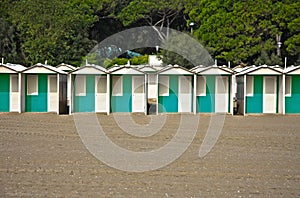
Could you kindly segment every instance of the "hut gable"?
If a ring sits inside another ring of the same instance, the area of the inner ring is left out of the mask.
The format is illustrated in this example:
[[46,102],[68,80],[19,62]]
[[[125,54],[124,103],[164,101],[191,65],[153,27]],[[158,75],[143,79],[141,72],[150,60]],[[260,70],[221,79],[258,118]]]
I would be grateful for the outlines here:
[[87,65],[82,67],[81,67],[71,72],[71,74],[107,74],[108,70],[100,66],[96,65]]
[[263,66],[254,67],[250,67],[237,74],[238,75],[281,75],[283,71],[281,67],[277,66],[273,66],[261,65]]
[[24,70],[23,73],[28,74],[58,74],[56,73],[63,74],[67,74],[67,73],[57,68],[52,66],[39,63],[37,64],[32,66]]
[[22,71],[26,69],[27,68],[23,66],[18,64],[12,64],[9,63],[5,64],[0,64],[0,73],[17,73]]
[[63,71],[67,71],[66,72],[72,71],[76,69],[76,67],[74,67],[74,66],[63,63],[60,64],[55,67]]
[[193,71],[196,73],[204,75],[229,75],[233,74],[233,71],[229,68],[221,66],[211,66],[209,67],[199,67],[194,69]]
[[110,73],[112,74],[114,74],[127,75],[125,74],[130,75],[138,75],[145,74],[144,72],[132,67],[128,66],[120,66],[119,68],[115,69]]
[[195,74],[191,71],[190,71],[187,69],[183,67],[177,65],[171,66],[173,65],[169,65],[163,69],[161,69],[158,73],[158,74],[163,75],[190,75]]
[[139,69],[139,70],[143,72],[149,73],[153,73],[159,71],[152,66],[146,65],[142,66],[137,68]]
[[285,74],[294,75],[300,75],[300,65],[298,66],[293,66],[287,67],[285,70],[284,68],[284,72]]

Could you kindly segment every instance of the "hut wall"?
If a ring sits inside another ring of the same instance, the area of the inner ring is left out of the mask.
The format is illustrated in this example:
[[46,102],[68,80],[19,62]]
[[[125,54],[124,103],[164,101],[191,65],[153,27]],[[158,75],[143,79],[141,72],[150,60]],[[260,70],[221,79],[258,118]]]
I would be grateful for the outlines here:
[[[77,112],[95,112],[95,76],[97,75],[75,75],[74,80],[74,111]],[[77,95],[77,89],[80,89],[76,87],[76,77],[78,76],[85,76],[85,82],[83,82],[85,87],[85,91],[84,95]]]
[[[168,87],[169,93],[167,96],[163,96],[159,95],[158,98],[158,111],[159,113],[168,112],[172,113],[173,112],[178,112],[178,76],[176,75],[168,75],[169,79]],[[159,84],[158,93],[160,93],[160,86]],[[163,76],[165,75],[160,75]]]
[[[132,75],[111,75],[111,81],[110,85],[111,95],[111,100],[110,111],[113,112],[132,112]],[[114,78],[114,76],[120,76],[122,80],[121,83],[120,81],[122,87],[120,95],[114,95],[113,93],[116,88],[116,86],[114,89],[114,85],[113,81],[117,78]]]
[[215,112],[215,81],[216,77],[213,75],[207,75],[206,77],[205,75],[206,81],[206,95],[204,96],[197,96],[197,112],[204,113],[211,113]]
[[47,112],[48,90],[48,75],[46,74],[33,74],[32,76],[37,76],[37,94],[29,94],[28,91],[28,76],[31,76],[29,73],[25,78],[25,84],[26,90],[25,92],[26,96],[25,111],[28,112]]
[[289,76],[291,79],[291,95],[289,96],[285,96],[285,110],[287,114],[300,113],[300,79],[300,75],[286,75]]
[[[263,111],[263,76],[261,75],[257,75],[253,76],[253,96],[247,96],[246,94],[246,106],[245,104],[246,110],[245,108],[246,113],[262,113]],[[246,82],[247,84],[247,81]]]

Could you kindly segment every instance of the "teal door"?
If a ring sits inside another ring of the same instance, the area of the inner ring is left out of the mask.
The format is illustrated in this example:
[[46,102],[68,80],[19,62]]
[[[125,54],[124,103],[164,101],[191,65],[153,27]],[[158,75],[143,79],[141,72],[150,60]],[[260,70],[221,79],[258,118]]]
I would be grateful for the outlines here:
[[30,75],[26,75],[26,80],[25,78],[26,86],[25,84],[26,90],[25,111],[28,112],[47,112],[47,107],[48,99],[47,95],[48,91],[48,75],[46,74],[36,74]]
[[9,104],[10,98],[10,92],[9,94],[10,86],[10,74],[0,74],[0,112],[9,112],[10,102]]
[[76,75],[74,79],[74,85],[75,85],[74,89],[75,93],[74,98],[74,112],[95,112],[95,75]]

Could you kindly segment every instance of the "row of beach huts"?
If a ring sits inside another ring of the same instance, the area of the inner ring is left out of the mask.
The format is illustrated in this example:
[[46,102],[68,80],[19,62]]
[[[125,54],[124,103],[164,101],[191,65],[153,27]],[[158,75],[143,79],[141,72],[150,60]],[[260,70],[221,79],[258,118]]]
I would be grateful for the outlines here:
[[61,64],[56,67],[39,63],[28,68],[21,65],[6,63],[8,64],[0,64],[0,112],[55,112],[59,114],[71,114],[75,112],[102,112],[107,114],[119,112],[142,112],[146,114],[171,113],[223,113],[244,115],[249,114],[262,114],[266,113],[279,114],[300,114],[300,66],[292,66],[285,68],[278,66],[270,66],[264,65],[229,68],[225,66],[197,66],[189,70],[177,65],[162,66],[154,65],[132,65],[114,66],[108,69],[90,63],[78,68],[65,64]]

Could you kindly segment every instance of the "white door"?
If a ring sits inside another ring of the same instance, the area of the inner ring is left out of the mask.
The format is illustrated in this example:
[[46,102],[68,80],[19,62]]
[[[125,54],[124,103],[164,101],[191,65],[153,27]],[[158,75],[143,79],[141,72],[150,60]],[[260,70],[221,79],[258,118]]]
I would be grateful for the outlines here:
[[276,113],[276,77],[272,76],[268,76],[270,77],[264,77],[263,95],[263,113]]
[[145,102],[144,95],[144,76],[133,76],[132,79],[132,112],[144,112],[144,100]]
[[95,81],[96,79],[96,86],[95,103],[95,107],[96,107],[95,111],[98,112],[106,112],[106,106],[107,88],[107,77],[105,76],[96,76]]
[[228,77],[226,76],[216,76],[215,89],[215,112],[218,113],[224,113],[228,112]]
[[10,77],[10,111],[19,111],[19,107],[20,105],[19,100],[18,83],[18,75],[16,74],[11,74]]
[[58,100],[57,83],[57,75],[49,75],[48,78],[48,112],[57,112],[58,108]]
[[192,110],[192,85],[191,76],[179,76],[179,83],[178,100],[178,112],[191,112]]

